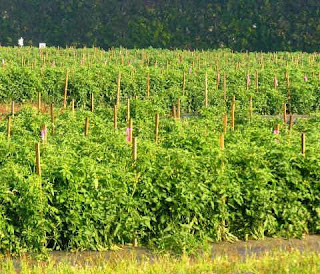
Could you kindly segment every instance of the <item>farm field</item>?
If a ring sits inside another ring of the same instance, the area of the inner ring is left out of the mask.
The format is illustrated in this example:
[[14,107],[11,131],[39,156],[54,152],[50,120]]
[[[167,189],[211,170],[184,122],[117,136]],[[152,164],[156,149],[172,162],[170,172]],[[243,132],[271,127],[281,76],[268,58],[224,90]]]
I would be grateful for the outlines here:
[[0,93],[2,106],[0,128],[0,251],[4,253],[44,252],[48,250],[91,250],[104,251],[115,245],[132,244],[180,254],[184,253],[193,254],[206,243],[255,239],[270,237],[300,238],[307,233],[318,234],[320,229],[320,141],[320,55],[314,54],[279,52],[273,54],[255,53],[234,53],[228,50],[210,51],[127,50],[73,49],[0,48]]

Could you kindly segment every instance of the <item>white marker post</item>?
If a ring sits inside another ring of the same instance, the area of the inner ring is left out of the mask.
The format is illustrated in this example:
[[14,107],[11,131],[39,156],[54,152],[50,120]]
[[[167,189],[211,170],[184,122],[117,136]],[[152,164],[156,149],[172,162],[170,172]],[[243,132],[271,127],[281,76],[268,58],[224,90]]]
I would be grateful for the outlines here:
[[24,45],[24,39],[21,37],[18,41],[18,45],[21,47],[25,46]]

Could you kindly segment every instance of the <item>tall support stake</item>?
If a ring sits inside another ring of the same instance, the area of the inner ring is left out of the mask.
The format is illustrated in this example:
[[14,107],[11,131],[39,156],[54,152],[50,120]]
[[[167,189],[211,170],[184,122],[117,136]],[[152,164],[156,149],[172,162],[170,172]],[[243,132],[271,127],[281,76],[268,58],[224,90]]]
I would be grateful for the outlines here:
[[283,122],[286,123],[287,123],[287,112],[286,103],[284,103],[283,106]]
[[294,114],[290,113],[289,120],[289,130],[292,130],[293,126],[293,115]]
[[159,114],[156,114],[155,119],[155,143],[158,143],[159,126]]
[[127,114],[126,121],[128,122],[130,119],[130,100],[128,97],[127,104]]
[[85,136],[88,136],[89,130],[89,117],[86,117],[85,124]]
[[181,111],[180,97],[179,99],[178,97],[177,102],[177,113],[176,118],[179,119],[180,119]]
[[120,105],[120,97],[121,81],[121,72],[118,73],[117,84],[117,107],[121,106]]
[[66,74],[65,82],[64,93],[64,108],[66,108],[67,104],[67,95],[68,85],[69,71],[67,71]]
[[234,132],[235,126],[235,97],[234,95],[232,99],[231,114],[231,128]]
[[117,105],[114,105],[114,110],[113,115],[114,113],[113,118],[113,125],[114,129],[117,129]]
[[224,135],[226,135],[227,131],[228,117],[228,116],[226,113],[223,118],[223,123]]
[[[220,137],[220,147],[221,151],[224,151],[224,134],[221,134]],[[222,168],[224,168],[224,161],[222,161]]]
[[11,135],[11,116],[8,116],[7,132],[7,138],[9,139]]
[[36,143],[35,145],[36,159],[36,174],[39,176],[41,176],[41,171],[40,156],[40,143]]
[[147,78],[147,87],[146,94],[147,92],[146,96],[147,94],[147,98],[149,98],[150,92],[150,74],[148,71]]
[[11,116],[14,116],[15,114],[15,106],[14,101],[12,101],[11,106]]
[[185,96],[186,81],[186,75],[184,71],[183,73],[183,85],[182,86],[183,96]]
[[302,133],[301,138],[301,151],[303,156],[305,156],[306,148],[306,137],[305,133]]
[[256,69],[255,76],[256,88],[257,92],[259,88],[259,74],[257,70]]
[[223,79],[223,83],[224,97],[225,103],[227,99],[227,83],[226,74],[224,71]]
[[42,111],[41,110],[41,94],[39,91],[38,96],[38,112]]
[[206,71],[205,78],[205,102],[204,104],[207,109],[208,106],[208,75]]
[[134,119],[130,118],[129,123],[129,130],[130,128],[129,133],[129,141],[132,142],[133,138],[133,120]]

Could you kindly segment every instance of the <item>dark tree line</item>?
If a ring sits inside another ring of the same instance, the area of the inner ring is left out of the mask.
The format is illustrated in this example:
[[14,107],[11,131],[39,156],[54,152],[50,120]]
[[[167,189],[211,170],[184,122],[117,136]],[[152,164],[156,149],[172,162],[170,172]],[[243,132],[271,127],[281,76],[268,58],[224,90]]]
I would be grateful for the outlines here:
[[105,48],[122,46],[130,48],[137,47],[184,48],[196,48],[201,49],[227,47],[237,50],[260,50],[265,51],[288,50],[319,51],[320,41],[320,0],[210,0],[79,0],[0,0],[0,45],[15,45],[20,36],[24,37],[26,45],[36,45],[40,42],[45,42],[51,46],[97,46]]

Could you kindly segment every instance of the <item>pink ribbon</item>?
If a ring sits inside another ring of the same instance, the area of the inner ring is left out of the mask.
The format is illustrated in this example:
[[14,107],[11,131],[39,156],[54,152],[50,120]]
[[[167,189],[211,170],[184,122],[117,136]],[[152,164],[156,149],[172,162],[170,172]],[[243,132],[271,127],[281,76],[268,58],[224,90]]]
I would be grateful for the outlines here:
[[43,129],[42,131],[41,129],[41,139],[44,140],[46,136],[47,132],[47,129]]
[[126,141],[131,142],[131,136],[132,128],[127,128],[126,130],[127,138],[126,136]]

